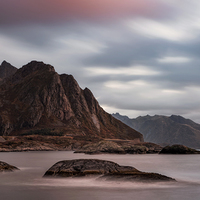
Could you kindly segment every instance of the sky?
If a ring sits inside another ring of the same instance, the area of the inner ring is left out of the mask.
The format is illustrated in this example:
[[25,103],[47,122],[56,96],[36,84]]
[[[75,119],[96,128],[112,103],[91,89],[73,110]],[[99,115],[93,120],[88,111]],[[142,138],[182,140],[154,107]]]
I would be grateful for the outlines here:
[[80,0],[0,0],[0,63],[4,60],[19,68],[33,60],[41,61],[53,65],[56,71],[60,74],[64,73],[73,75],[83,90],[86,86],[91,90],[101,106],[109,113],[119,113],[133,118],[146,115],[180,115],[200,123],[200,16],[200,1],[194,0]]

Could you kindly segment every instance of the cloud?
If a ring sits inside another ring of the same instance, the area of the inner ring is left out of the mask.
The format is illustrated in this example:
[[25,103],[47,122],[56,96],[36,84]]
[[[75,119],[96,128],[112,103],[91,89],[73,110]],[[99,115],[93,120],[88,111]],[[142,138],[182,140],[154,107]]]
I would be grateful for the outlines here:
[[132,66],[128,67],[122,67],[115,69],[107,67],[101,67],[85,68],[87,70],[94,76],[95,75],[124,75],[129,76],[133,75],[138,76],[145,76],[158,75],[159,73],[158,71],[154,71],[150,69],[146,66]]
[[0,24],[16,24],[20,23],[41,22],[53,22],[70,20],[92,20],[104,20],[108,21],[109,20],[118,19],[122,17],[129,17],[138,15],[149,16],[156,16],[162,13],[161,9],[163,5],[157,0],[139,0],[141,1],[133,0],[102,0],[100,1],[88,0],[28,0],[30,1],[25,0],[1,0],[0,5]]
[[185,30],[189,27],[182,27],[181,23],[179,26],[178,22],[165,22],[165,23],[153,20],[140,18],[141,19],[134,20],[130,20],[126,22],[127,25],[132,31],[137,32],[140,34],[142,34],[147,37],[152,37],[164,39],[168,40],[173,41],[179,42],[185,40],[189,40],[194,39],[194,38],[196,35],[190,31]]
[[164,63],[186,63],[190,61],[192,59],[185,57],[165,57],[157,59],[159,61],[157,62]]

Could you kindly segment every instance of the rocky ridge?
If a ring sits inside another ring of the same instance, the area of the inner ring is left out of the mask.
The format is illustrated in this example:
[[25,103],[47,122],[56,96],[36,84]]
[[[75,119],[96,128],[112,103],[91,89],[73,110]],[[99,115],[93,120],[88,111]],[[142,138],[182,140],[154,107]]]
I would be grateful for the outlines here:
[[68,136],[90,137],[91,136],[101,138],[114,138],[134,140],[136,142],[143,142],[143,136],[138,132],[132,129],[107,113],[102,109],[90,90],[86,88],[82,90],[72,75],[63,74],[61,75],[57,74],[53,66],[46,64],[42,62],[32,61],[18,70],[11,76],[4,81],[0,86],[0,135],[19,135],[28,133],[31,130],[36,132],[47,128],[59,135]]
[[115,114],[113,114],[113,116],[129,126],[142,133],[144,138],[145,143],[146,142],[150,142],[154,143],[161,144],[164,146],[168,145],[179,144],[194,148],[200,148],[200,124],[196,123],[189,119],[186,119],[180,116],[175,115],[171,115],[170,117],[158,115],[153,116],[145,115],[147,116],[142,116],[132,119],[128,118],[127,116],[123,116],[118,113]]

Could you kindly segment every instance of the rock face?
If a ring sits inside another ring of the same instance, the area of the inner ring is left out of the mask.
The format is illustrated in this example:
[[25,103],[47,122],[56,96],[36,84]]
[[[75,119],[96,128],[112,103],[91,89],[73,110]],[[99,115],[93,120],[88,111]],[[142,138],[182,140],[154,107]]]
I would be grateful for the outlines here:
[[121,166],[116,163],[109,161],[94,159],[80,159],[76,160],[69,160],[61,161],[53,165],[44,175],[45,177],[49,176],[58,177],[76,177],[92,175],[101,175],[100,178],[102,178],[106,180],[112,180],[135,181],[170,181],[175,180],[169,177],[154,173],[148,173],[142,172],[133,167],[129,166]]
[[17,68],[16,68],[9,63],[5,61],[4,60],[0,66],[0,78],[1,80],[10,76],[14,74],[17,70]]
[[38,130],[47,128],[59,133],[61,132],[65,135],[85,137],[92,136],[103,138],[110,138],[131,139],[139,142],[143,141],[143,136],[138,132],[132,129],[107,113],[101,108],[90,90],[86,88],[82,90],[72,75],[65,75],[67,74],[58,75],[52,66],[42,62],[32,61],[18,70],[2,84],[0,86],[0,135],[19,135],[31,130]]
[[192,121],[193,120],[186,119],[180,116],[172,115],[170,117],[158,115],[153,116],[149,116],[149,115],[141,117],[141,116],[134,119],[131,119],[126,116],[123,116],[118,113],[114,114],[113,115],[113,116],[129,126],[142,133],[144,138],[145,143],[146,142],[151,142],[159,144],[169,145],[176,144],[180,144],[188,146],[194,148],[200,148],[200,124],[198,124]]
[[187,147],[183,145],[173,145],[171,146],[167,146],[163,148],[160,152],[160,154],[200,154],[200,151],[198,151],[194,149]]
[[10,165],[4,162],[0,161],[0,172],[5,172],[10,171],[19,170],[17,167]]

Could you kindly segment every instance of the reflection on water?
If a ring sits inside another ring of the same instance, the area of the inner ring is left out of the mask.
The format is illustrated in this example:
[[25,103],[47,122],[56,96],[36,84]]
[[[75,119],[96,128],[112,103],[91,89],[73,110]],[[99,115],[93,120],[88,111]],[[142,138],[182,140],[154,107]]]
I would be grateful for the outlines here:
[[[112,199],[142,199],[152,199],[156,200],[175,199],[200,199],[200,155],[128,155],[111,155],[107,154],[97,155],[73,154],[73,152],[15,152],[11,153],[0,153],[0,160],[16,166],[21,169],[13,173],[4,173],[0,174],[0,185],[1,199],[6,200],[18,199],[23,200],[34,200],[38,199],[45,200],[49,199],[54,200],[60,199],[74,200],[85,199],[90,200],[99,199],[97,200]],[[43,178],[45,171],[58,161],[70,159],[77,159],[79,158],[84,158],[88,159],[93,158],[109,160],[119,163],[121,165],[128,165],[133,166],[142,171],[160,173],[174,178],[179,182],[153,183],[139,183],[117,182],[108,182],[97,180],[94,177],[90,178],[56,178]]]

